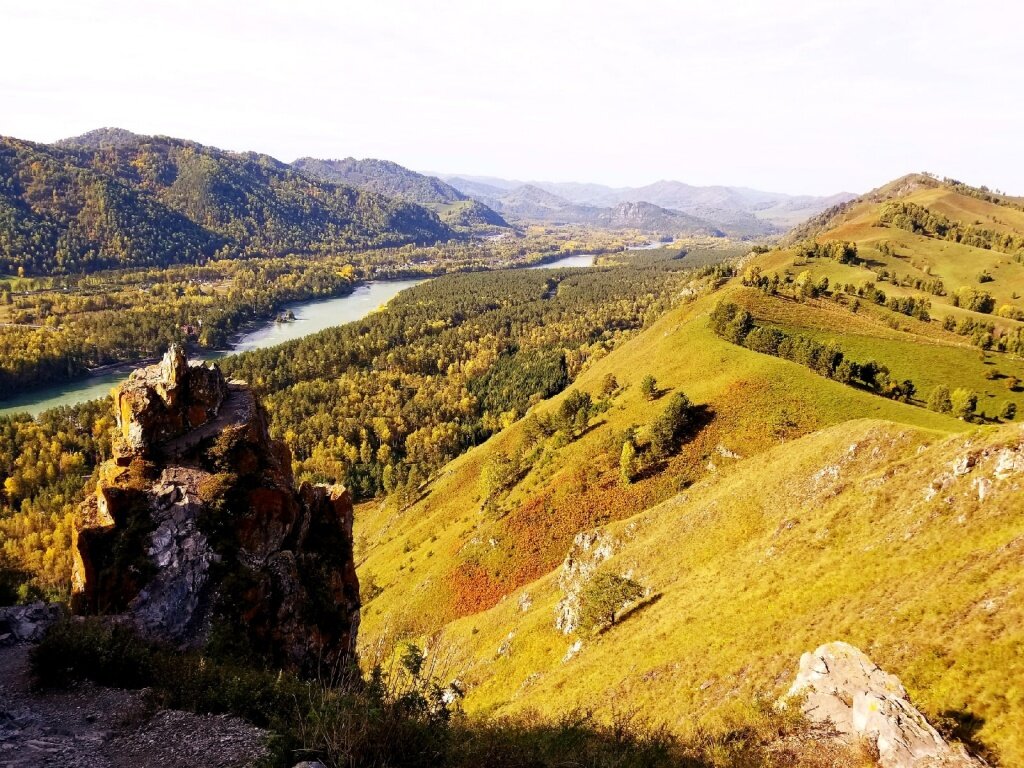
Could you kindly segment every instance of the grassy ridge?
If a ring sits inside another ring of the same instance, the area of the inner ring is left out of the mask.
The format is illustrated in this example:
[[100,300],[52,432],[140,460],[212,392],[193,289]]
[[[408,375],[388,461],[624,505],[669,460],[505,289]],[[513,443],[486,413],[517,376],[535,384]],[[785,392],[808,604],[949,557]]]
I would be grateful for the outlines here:
[[[738,280],[676,309],[586,370],[567,393],[536,406],[534,414],[552,414],[571,393],[584,390],[603,406],[579,439],[535,445],[527,418],[445,467],[410,509],[375,502],[357,510],[364,582],[373,585],[361,628],[364,659],[379,658],[406,637],[458,658],[469,711],[501,714],[535,709],[549,715],[579,704],[640,708],[683,734],[743,721],[751,697],[779,695],[792,679],[800,653],[837,638],[858,644],[885,668],[902,676],[916,702],[945,732],[1010,765],[1024,760],[1024,741],[1016,726],[1024,715],[1024,698],[1005,681],[1021,676],[1024,616],[1011,597],[1021,590],[1021,433],[1017,426],[977,427],[924,409],[922,402],[935,384],[972,389],[980,394],[979,409],[992,418],[1007,400],[1023,405],[1021,393],[1006,388],[1008,377],[1024,378],[1021,360],[1007,353],[985,352],[941,326],[945,314],[993,322],[1004,331],[1021,323],[952,306],[951,293],[964,287],[990,291],[998,303],[1024,307],[1024,266],[1013,255],[928,237],[878,223],[881,206],[895,194],[968,225],[1024,233],[1021,211],[939,184],[899,183],[836,213],[817,239],[855,241],[862,264],[804,258],[797,247],[775,250],[750,260],[765,274],[827,276],[832,287],[873,282],[890,296],[929,297],[931,321],[922,321],[844,294],[800,300],[743,288]],[[648,604],[602,635],[568,638],[554,629],[554,608],[561,596],[555,573],[578,531],[603,525],[620,543],[611,564],[653,591]],[[837,344],[853,360],[872,359],[918,384],[916,404],[900,403],[823,378],[796,364],[727,343],[708,330],[707,313],[722,298],[744,304],[758,322]],[[624,431],[636,425],[641,441],[671,393],[683,392],[702,409],[700,427],[679,453],[625,487],[618,481],[618,451]],[[479,479],[495,456],[534,456],[510,491],[488,504]],[[942,297],[909,286],[903,278],[944,281]],[[1016,475],[995,472],[1002,450],[1014,450]],[[642,397],[640,380],[656,376],[661,398]],[[955,478],[951,467],[970,453],[978,464]],[[604,378],[611,373],[620,388],[602,403]],[[994,279],[978,284],[982,270]]]

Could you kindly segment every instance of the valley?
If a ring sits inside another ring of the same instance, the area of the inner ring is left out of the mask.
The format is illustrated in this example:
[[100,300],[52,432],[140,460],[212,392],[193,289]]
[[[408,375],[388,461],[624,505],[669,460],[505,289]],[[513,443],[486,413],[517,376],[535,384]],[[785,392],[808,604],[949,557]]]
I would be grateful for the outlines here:
[[[783,750],[791,764],[865,765],[856,751],[816,752],[813,719],[785,721],[769,703],[785,695],[799,654],[841,639],[898,675],[935,733],[998,765],[1024,760],[1018,728],[1024,702],[1000,682],[1018,676],[1024,621],[1018,610],[1024,442],[1016,415],[1024,405],[1024,221],[1020,199],[916,173],[822,211],[779,240],[750,241],[701,224],[670,243],[641,224],[517,214],[495,201],[496,220],[435,243],[269,253],[252,250],[175,263],[16,274],[3,280],[6,393],[0,418],[3,601],[64,600],[80,583],[82,516],[95,498],[178,499],[201,498],[209,537],[251,535],[238,516],[276,513],[266,494],[291,493],[312,511],[311,488],[343,486],[353,503],[351,557],[361,602],[353,659],[362,678],[449,700],[404,722],[437,728],[436,712],[459,713],[453,727],[530,729],[587,711],[585,738],[594,750],[626,710],[641,713],[664,732],[672,766],[688,755],[698,765],[769,764]],[[305,160],[322,184],[361,182],[431,211],[469,196],[396,166]],[[171,345],[247,384],[189,384],[202,399],[230,386],[194,426],[195,408],[169,395],[183,378],[219,376],[171,357],[123,382],[127,369]],[[147,681],[169,702],[207,712],[210,689],[182,690],[178,675],[195,680],[191,657],[165,661],[158,643]],[[118,669],[85,672],[115,635],[54,634],[83,677],[120,686]],[[133,135],[111,150],[109,131],[97,148],[75,148],[116,169],[118,153],[154,151]],[[237,701],[224,709],[295,737],[294,723]],[[153,433],[123,459],[134,432],[124,404]],[[239,473],[270,483],[244,504]],[[315,752],[339,763],[338,745],[313,740]],[[209,651],[212,664],[238,664],[236,651]],[[643,751],[640,726],[618,749]],[[80,378],[96,364],[116,366],[101,378]],[[114,520],[123,530],[129,548],[138,527]],[[168,158],[195,150],[174,140]],[[799,210],[806,200],[763,202]],[[143,381],[151,394],[124,395]],[[113,414],[107,393],[120,384]]]

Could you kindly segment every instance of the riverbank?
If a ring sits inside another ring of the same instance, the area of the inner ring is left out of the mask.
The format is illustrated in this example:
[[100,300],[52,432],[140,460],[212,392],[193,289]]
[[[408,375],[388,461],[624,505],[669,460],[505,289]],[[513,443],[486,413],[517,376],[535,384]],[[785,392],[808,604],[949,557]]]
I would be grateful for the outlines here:
[[[360,283],[341,295],[289,302],[279,306],[266,319],[245,321],[234,335],[228,348],[220,350],[205,350],[193,346],[188,349],[192,359],[215,361],[232,354],[273,346],[335,326],[359,320],[386,303],[403,290],[424,282],[423,278],[418,279],[369,281]],[[0,401],[0,416],[24,413],[34,416],[49,409],[104,397],[134,368],[154,361],[146,360],[116,363],[93,371],[86,375],[53,383]],[[276,323],[276,314],[289,309],[295,313],[295,320],[287,323]]]

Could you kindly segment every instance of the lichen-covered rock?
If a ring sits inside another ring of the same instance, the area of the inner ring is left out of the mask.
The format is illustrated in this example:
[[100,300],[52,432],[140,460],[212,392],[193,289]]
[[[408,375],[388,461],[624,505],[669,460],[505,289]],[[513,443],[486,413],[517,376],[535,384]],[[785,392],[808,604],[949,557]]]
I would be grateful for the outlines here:
[[225,382],[219,369],[189,364],[174,347],[159,365],[136,371],[116,393],[120,437],[117,457],[98,468],[96,493],[83,504],[75,540],[73,607],[77,613],[115,615],[128,620],[146,637],[184,647],[225,646],[307,674],[332,672],[352,661],[359,616],[359,593],[352,552],[352,502],[343,487],[295,486],[288,447],[269,438],[266,413],[245,384]]
[[832,642],[802,656],[797,677],[784,700],[802,699],[804,715],[812,722],[831,726],[841,739],[850,741],[861,738],[866,739],[877,753],[882,768],[968,768],[985,764],[969,756],[962,746],[948,744],[911,703],[906,690],[898,678],[881,670],[860,650],[844,642]]
[[215,418],[228,393],[227,383],[215,364],[211,369],[202,364],[189,364],[183,350],[177,345],[172,345],[158,365],[137,369],[115,392],[115,413],[118,429],[118,439],[115,445],[116,455],[129,461],[133,456],[145,454],[156,444],[187,432]]

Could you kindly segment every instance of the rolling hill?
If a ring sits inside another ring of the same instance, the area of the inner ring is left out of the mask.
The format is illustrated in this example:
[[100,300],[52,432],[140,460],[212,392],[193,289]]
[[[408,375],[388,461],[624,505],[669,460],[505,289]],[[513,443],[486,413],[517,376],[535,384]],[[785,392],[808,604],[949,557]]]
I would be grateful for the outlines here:
[[307,176],[266,155],[227,152],[181,139],[140,136],[118,129],[101,129],[51,146],[0,137],[0,272],[14,272],[22,268],[29,274],[81,272],[102,268],[197,263],[213,256],[327,252],[362,247],[434,242],[452,237],[452,231],[432,212],[416,204]]
[[417,173],[391,161],[347,158],[339,160],[325,160],[306,157],[293,161],[292,166],[306,174],[332,182],[350,185],[393,198],[398,198],[421,205],[438,213],[442,220],[453,226],[497,229],[509,227],[503,218],[484,204],[472,199],[451,185],[435,177]]
[[[1021,677],[1024,619],[1018,598],[1024,588],[1024,433],[1012,420],[1024,405],[1024,362],[1018,345],[1024,289],[1024,208],[1017,199],[921,175],[902,179],[823,215],[784,247],[749,255],[728,282],[696,280],[658,321],[584,371],[566,391],[445,467],[408,508],[375,501],[357,509],[361,580],[369,586],[359,641],[367,665],[412,642],[422,644],[464,688],[467,711],[493,714],[535,712],[548,716],[602,701],[604,717],[636,708],[675,731],[693,734],[741,721],[788,688],[800,653],[832,640],[852,641],[901,678],[932,723],[1004,765],[1024,761],[1024,697],[1007,681]],[[643,587],[643,596],[601,631],[573,629],[564,619],[597,571],[628,577]],[[626,442],[645,456],[661,416],[679,392],[695,404],[688,434],[676,453],[629,468],[629,482],[622,481]],[[585,393],[598,406],[582,428],[558,435],[538,429]],[[991,292],[999,317],[973,300],[979,290]],[[510,464],[518,470],[494,491],[495,470]],[[965,418],[934,397],[945,386]],[[856,361],[857,379],[842,376],[839,361]]]

